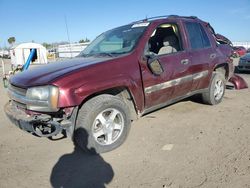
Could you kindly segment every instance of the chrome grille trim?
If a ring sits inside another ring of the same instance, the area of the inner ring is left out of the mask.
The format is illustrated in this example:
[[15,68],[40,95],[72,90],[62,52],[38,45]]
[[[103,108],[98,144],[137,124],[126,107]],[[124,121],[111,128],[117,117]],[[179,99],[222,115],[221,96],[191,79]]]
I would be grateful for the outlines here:
[[18,87],[15,86],[10,84],[8,87],[9,91],[10,89],[11,91],[23,96],[26,96],[27,89],[25,89]]
[[39,100],[34,100],[26,98],[26,94],[27,90],[22,88],[20,88],[15,86],[11,85],[8,88],[8,95],[10,99],[19,103],[26,105],[33,105],[44,106],[48,106],[49,101],[41,101],[43,100],[37,101]]

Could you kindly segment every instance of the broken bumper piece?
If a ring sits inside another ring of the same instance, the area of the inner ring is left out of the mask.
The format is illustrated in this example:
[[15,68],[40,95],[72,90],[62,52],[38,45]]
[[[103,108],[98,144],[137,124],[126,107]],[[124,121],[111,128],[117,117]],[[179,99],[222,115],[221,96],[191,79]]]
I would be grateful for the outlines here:
[[236,75],[234,74],[229,80],[229,82],[233,84],[235,89],[239,90],[242,89],[248,88],[248,85],[244,79],[238,75]]
[[18,127],[23,130],[37,136],[44,137],[50,137],[55,136],[59,133],[61,133],[63,129],[66,129],[71,126],[70,122],[66,125],[65,122],[63,127],[58,121],[53,121],[51,116],[46,114],[30,115],[26,113],[11,102],[9,102],[5,105],[4,109],[7,116],[11,121],[13,123]]

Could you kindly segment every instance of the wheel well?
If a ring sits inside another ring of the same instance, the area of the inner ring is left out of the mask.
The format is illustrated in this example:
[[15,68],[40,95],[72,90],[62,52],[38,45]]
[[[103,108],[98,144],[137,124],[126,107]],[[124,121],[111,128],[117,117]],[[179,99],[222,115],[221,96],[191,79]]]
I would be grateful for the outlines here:
[[214,70],[214,71],[221,72],[224,76],[225,74],[225,78],[227,81],[229,74],[229,68],[227,63],[222,64],[218,65],[217,65]]
[[84,103],[90,99],[99,95],[106,94],[108,94],[119,97],[127,104],[130,110],[132,120],[134,120],[138,118],[137,113],[136,106],[133,98],[131,94],[127,88],[123,87],[119,87],[115,88],[112,88],[102,91],[95,93],[91,95],[84,99],[84,100],[79,107],[80,108]]

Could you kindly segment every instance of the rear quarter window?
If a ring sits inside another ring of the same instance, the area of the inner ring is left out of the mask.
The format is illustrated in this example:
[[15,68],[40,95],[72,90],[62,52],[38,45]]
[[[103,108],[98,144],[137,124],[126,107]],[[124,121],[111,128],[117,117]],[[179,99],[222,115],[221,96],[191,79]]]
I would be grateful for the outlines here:
[[199,24],[201,33],[202,34],[203,46],[204,47],[210,47],[211,45],[211,44],[207,35],[207,34],[204,29],[201,25],[202,24]]
[[201,25],[201,24],[193,22],[186,22],[185,24],[187,31],[189,39],[190,44],[192,49],[197,49],[210,47],[211,45],[208,37],[204,29]]

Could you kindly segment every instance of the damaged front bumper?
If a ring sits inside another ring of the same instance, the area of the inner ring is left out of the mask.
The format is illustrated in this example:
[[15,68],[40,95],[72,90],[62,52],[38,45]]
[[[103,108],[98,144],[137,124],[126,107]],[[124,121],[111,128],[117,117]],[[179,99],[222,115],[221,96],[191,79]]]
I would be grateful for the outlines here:
[[21,129],[27,132],[35,135],[41,137],[51,137],[55,136],[65,130],[67,134],[73,134],[75,120],[74,111],[76,110],[72,110],[72,114],[71,118],[54,118],[50,115],[46,114],[31,114],[26,113],[26,111],[19,108],[14,104],[10,101],[5,105],[4,109],[7,116],[11,121],[14,124]]

